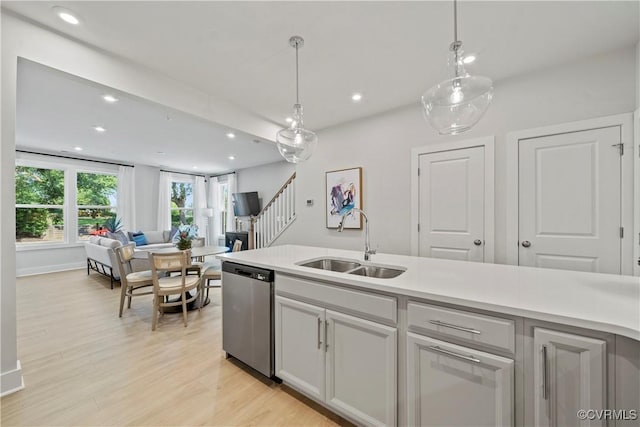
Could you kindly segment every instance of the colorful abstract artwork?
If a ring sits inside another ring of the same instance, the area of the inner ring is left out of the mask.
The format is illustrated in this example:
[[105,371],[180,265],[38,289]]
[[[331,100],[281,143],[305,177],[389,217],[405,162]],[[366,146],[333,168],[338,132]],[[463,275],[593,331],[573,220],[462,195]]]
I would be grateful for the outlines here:
[[[326,172],[326,224],[327,228],[337,228],[341,220],[343,215],[348,213],[351,209],[356,208],[362,209],[362,167],[347,169]],[[346,218],[344,228],[358,229],[362,229],[362,220],[359,213],[355,213]]]

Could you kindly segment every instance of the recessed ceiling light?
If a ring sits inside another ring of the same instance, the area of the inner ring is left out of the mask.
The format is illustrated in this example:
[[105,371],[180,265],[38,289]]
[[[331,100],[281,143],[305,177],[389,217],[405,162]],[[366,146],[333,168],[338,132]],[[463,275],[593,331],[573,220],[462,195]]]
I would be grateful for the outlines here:
[[230,139],[236,138],[235,137],[236,135],[232,132],[230,132],[225,135]]
[[114,96],[110,94],[107,94],[103,96],[103,98],[106,102],[113,103],[117,102],[119,99]]
[[360,93],[354,93],[351,98],[353,102],[358,102],[362,100],[362,94]]
[[294,120],[290,117],[286,117],[285,121],[288,123],[290,123]]
[[75,146],[74,149],[76,151],[82,151],[83,149],[83,148],[79,146]]
[[463,58],[463,63],[465,64],[469,64],[475,61],[476,60],[476,56],[474,55],[468,55]]
[[79,20],[70,10],[57,6],[56,5],[53,9],[58,16],[59,18],[68,23],[74,25],[78,25],[80,21]]
[[229,156],[228,159],[230,160],[234,160],[235,158],[235,156],[231,155],[233,156]]
[[106,128],[105,128],[101,126],[95,126],[93,127],[95,131],[102,133],[106,131]]
[[198,167],[197,166],[193,166],[193,169],[198,169]]

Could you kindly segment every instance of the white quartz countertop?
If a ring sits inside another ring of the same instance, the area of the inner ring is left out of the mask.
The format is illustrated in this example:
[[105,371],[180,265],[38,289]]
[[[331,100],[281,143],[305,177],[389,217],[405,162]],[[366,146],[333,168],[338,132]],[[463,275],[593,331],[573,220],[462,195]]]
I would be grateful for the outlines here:
[[[221,259],[295,275],[358,287],[367,290],[379,291],[419,298],[580,327],[621,335],[640,341],[640,278],[634,277],[493,264],[487,264],[388,254],[375,254],[369,262],[363,262],[363,252],[293,245],[285,245],[267,248],[216,255]],[[298,266],[302,261],[325,257],[356,260],[362,263],[405,268],[405,272],[396,278],[379,279]]]

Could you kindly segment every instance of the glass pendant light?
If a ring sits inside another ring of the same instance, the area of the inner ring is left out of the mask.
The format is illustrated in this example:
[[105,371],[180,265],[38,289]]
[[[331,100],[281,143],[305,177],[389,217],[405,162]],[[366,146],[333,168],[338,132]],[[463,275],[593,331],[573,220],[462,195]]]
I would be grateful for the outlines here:
[[299,36],[292,36],[289,40],[289,44],[296,49],[296,104],[292,107],[294,109],[290,126],[279,131],[276,136],[276,144],[280,153],[288,162],[297,163],[307,160],[313,153],[317,145],[317,135],[313,132],[304,128],[303,121],[303,108],[299,101],[298,64],[298,49],[304,45],[304,39]]
[[457,39],[457,0],[454,0],[454,40],[450,46],[451,55],[449,63],[453,70],[454,77],[444,81],[432,87],[423,94],[421,99],[425,115],[429,122],[442,135],[455,135],[471,129],[480,119],[488,108],[493,96],[493,88],[491,78],[480,76],[472,76],[466,72],[464,65],[464,58],[462,46],[462,42]]

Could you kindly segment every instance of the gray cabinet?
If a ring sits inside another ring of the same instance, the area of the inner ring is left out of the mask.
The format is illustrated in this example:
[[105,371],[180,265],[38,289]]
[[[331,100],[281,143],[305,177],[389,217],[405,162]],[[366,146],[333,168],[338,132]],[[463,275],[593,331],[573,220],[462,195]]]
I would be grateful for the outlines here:
[[325,393],[325,348],[324,344],[325,310],[316,306],[277,296],[275,300],[275,342],[276,376],[309,396],[324,401]]
[[533,376],[533,380],[528,383],[533,385],[533,390],[525,391],[534,394],[532,413],[534,417],[533,425],[566,427],[575,426],[596,426],[605,425],[605,421],[595,420],[580,420],[577,416],[578,410],[596,410],[606,408],[607,390],[606,341],[578,335],[541,328],[534,328],[533,369],[525,373]]
[[379,426],[395,426],[397,418],[397,380],[396,376],[397,332],[395,328],[277,295],[275,301],[276,374],[288,385],[315,399],[360,425]]
[[512,426],[514,422],[514,360],[409,332],[407,338],[407,403],[408,415],[407,424],[411,426]]

